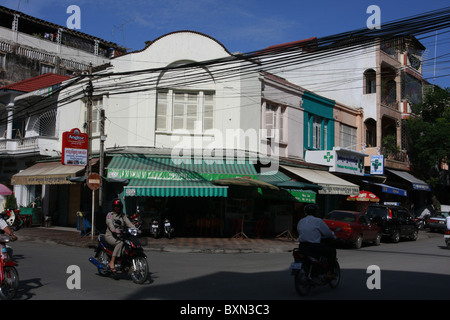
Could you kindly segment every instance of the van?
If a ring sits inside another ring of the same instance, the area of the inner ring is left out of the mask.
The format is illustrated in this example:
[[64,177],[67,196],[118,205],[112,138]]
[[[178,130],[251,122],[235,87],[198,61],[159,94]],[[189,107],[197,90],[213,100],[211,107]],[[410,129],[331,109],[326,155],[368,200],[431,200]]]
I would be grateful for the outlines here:
[[404,207],[393,205],[380,205],[369,205],[366,209],[365,214],[375,223],[380,227],[383,237],[387,238],[396,243],[400,241],[401,237],[415,241],[416,239],[417,241],[419,229],[410,212]]

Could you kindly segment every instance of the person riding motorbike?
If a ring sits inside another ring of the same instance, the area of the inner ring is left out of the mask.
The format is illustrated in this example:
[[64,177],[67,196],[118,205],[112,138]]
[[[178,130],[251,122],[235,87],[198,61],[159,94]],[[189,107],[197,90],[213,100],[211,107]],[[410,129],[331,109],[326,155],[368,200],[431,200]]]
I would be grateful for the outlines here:
[[115,273],[116,271],[115,266],[115,262],[116,258],[120,257],[122,252],[123,247],[123,243],[120,237],[121,232],[122,228],[126,227],[135,229],[135,227],[128,218],[123,212],[123,205],[120,199],[114,199],[112,206],[112,211],[107,214],[106,221],[106,225],[107,227],[105,235],[105,239],[109,244],[114,246],[112,257],[109,266],[110,270]]
[[[0,218],[0,229],[10,236],[11,240],[11,241],[15,241],[18,239],[15,235],[12,230],[9,226],[7,222],[1,217]],[[4,244],[1,244],[1,252],[0,254],[2,254],[7,251],[7,249]]]
[[4,231],[7,234],[11,237],[11,241],[16,241],[18,239],[13,232],[6,221],[2,218],[0,216],[0,230]]
[[333,272],[336,259],[336,249],[320,241],[323,239],[329,238],[333,239],[337,238],[334,234],[322,219],[318,218],[319,208],[316,204],[307,204],[304,209],[305,217],[300,220],[297,225],[299,248],[315,256],[323,256],[327,258],[328,262],[327,278],[332,279],[334,275]]

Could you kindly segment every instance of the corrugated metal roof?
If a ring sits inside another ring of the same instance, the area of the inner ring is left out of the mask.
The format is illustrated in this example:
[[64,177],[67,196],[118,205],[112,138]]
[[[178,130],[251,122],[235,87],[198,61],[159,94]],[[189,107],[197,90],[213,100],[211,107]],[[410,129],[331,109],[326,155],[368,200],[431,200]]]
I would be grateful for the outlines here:
[[30,92],[41,89],[53,86],[61,83],[66,80],[70,79],[70,76],[65,76],[51,73],[48,73],[35,77],[23,80],[0,88],[0,90],[11,90],[23,92]]

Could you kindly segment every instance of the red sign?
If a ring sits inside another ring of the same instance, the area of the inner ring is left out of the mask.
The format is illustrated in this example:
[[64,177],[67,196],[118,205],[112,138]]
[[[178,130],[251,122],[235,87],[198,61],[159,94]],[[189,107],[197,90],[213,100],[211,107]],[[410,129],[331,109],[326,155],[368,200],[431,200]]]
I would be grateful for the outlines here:
[[101,177],[99,174],[95,173],[91,173],[87,178],[87,186],[92,190],[98,190],[100,187],[102,182]]
[[88,156],[87,152],[88,148],[88,134],[82,133],[79,129],[75,128],[68,132],[63,132],[62,139],[62,164],[67,165],[75,165],[86,166],[87,164]]

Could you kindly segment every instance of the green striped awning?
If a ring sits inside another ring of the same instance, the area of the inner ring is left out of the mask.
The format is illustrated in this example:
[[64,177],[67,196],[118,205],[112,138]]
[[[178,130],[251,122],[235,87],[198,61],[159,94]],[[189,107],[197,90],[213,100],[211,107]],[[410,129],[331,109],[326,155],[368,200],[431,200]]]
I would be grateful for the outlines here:
[[220,160],[207,160],[191,158],[173,159],[169,157],[150,157],[145,155],[135,154],[127,154],[125,155],[115,156],[111,161],[107,167],[107,177],[112,178],[135,179],[152,179],[175,180],[199,180],[202,178],[208,180],[222,179],[246,176],[253,178],[257,178],[257,173],[252,163],[245,160],[230,160],[226,159]]
[[137,196],[160,197],[227,197],[227,187],[215,186],[211,182],[204,180],[199,181],[179,180],[166,180],[144,179],[131,179],[129,184],[124,188],[125,196]]
[[216,161],[218,160],[211,161],[193,158],[173,159],[169,157],[153,157],[140,154],[125,154],[123,155],[114,156],[107,166],[107,177],[118,179],[129,179],[130,183],[124,188],[125,196],[179,197],[227,197],[227,187],[214,185],[211,180],[241,177],[245,176],[256,178],[257,174],[253,164],[247,161],[230,160]]
[[[316,191],[323,188],[319,185],[301,182],[292,180],[291,178],[282,172],[278,171],[267,174],[262,174],[258,175],[258,179],[265,182],[270,183],[278,187],[284,191],[289,193],[295,199],[300,202],[307,203],[316,203]],[[287,197],[285,195],[282,191],[279,195],[282,199]]]

